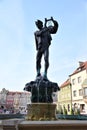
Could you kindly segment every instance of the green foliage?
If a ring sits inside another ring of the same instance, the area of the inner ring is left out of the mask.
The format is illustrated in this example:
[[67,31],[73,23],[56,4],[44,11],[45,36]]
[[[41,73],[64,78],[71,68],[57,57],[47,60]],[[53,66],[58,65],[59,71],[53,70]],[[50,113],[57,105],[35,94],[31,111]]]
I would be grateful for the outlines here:
[[71,109],[71,115],[74,115],[74,111],[75,110]]
[[56,109],[56,114],[63,114],[63,109],[60,107],[57,111]]
[[67,110],[64,106],[64,109],[63,114],[66,115],[67,115]]
[[80,115],[80,109],[71,109],[71,115]]
[[78,109],[76,109],[74,113],[76,115],[80,115],[80,110]]

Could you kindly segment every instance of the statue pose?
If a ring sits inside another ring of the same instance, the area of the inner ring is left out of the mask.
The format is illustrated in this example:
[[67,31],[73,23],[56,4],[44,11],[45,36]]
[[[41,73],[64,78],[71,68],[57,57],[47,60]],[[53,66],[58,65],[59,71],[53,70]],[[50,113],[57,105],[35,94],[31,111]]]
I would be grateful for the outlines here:
[[[51,43],[52,38],[51,35],[51,34],[55,34],[57,32],[58,28],[58,23],[57,21],[53,19],[53,17],[50,18],[52,19],[46,19],[45,17],[45,23],[43,27],[43,22],[41,20],[37,20],[35,23],[38,29],[39,30],[34,33],[35,37],[36,47],[37,52],[36,59],[36,63],[37,77],[40,76],[41,76],[40,70],[41,68],[41,63],[42,55],[44,55],[45,66],[44,71],[44,78],[47,79],[47,72],[49,65],[49,47]],[[52,21],[54,25],[53,26],[51,25],[52,26],[47,26],[47,22],[49,21]]]

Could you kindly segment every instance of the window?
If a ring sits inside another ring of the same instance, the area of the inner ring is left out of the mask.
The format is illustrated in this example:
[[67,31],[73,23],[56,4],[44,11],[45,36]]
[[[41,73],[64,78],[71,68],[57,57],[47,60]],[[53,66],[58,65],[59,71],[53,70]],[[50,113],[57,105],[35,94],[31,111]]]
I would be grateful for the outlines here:
[[87,96],[87,87],[85,88],[84,89],[84,96]]
[[72,83],[74,86],[75,82],[75,79],[72,79]]
[[78,77],[78,83],[81,83],[81,77]]
[[73,91],[73,96],[76,97],[76,90]]
[[84,111],[85,107],[85,104],[80,104],[80,110],[83,111]]
[[82,89],[79,89],[79,96],[82,96],[83,94]]

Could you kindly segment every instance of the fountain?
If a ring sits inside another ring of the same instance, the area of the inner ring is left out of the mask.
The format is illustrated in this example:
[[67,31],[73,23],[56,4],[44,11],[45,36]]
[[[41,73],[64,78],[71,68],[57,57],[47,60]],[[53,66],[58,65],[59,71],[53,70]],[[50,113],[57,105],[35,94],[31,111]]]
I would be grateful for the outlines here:
[[58,85],[57,84],[57,83],[52,82],[48,80],[44,80],[42,76],[40,76],[40,77],[35,80],[36,81],[31,81],[31,82],[26,84],[24,89],[31,92],[32,93],[31,100],[32,103],[30,104],[28,104],[27,109],[28,109],[27,118],[29,120],[56,120],[55,111],[56,113],[56,104],[53,104],[52,94],[53,92],[57,92],[59,89]]
[[[87,121],[82,121],[84,122],[79,121],[65,120],[61,121],[56,119],[56,104],[53,103],[52,94],[54,92],[56,92],[60,90],[58,84],[47,79],[47,70],[49,66],[49,47],[51,43],[52,38],[50,34],[55,34],[57,31],[58,27],[58,23],[51,16],[51,19],[45,19],[45,23],[43,28],[43,22],[39,20],[36,23],[37,27],[40,30],[35,32],[36,50],[37,50],[36,65],[37,75],[35,80],[33,81],[31,81],[25,85],[24,90],[30,92],[31,92],[31,104],[28,104],[27,109],[28,109],[27,114],[26,120],[24,119],[20,120],[22,119],[5,120],[0,122],[0,128],[4,130],[8,130],[7,129],[11,130],[15,129],[14,130],[36,130],[48,130],[46,129],[55,130],[74,130],[72,129],[79,130],[86,130],[87,128]],[[44,55],[45,65],[44,75],[41,75],[40,71],[41,67],[41,61],[42,55]],[[49,21],[53,22],[54,26],[47,26],[47,24]]]
[[[29,120],[56,120],[55,111],[56,113],[56,104],[53,103],[53,101],[52,96],[53,92],[57,92],[59,89],[58,84],[48,80],[47,76],[47,72],[49,65],[49,48],[52,39],[51,34],[55,34],[57,32],[58,28],[58,22],[51,17],[50,19],[45,18],[45,23],[43,28],[43,22],[41,20],[37,20],[35,23],[39,30],[34,33],[35,37],[36,45],[37,54],[36,59],[36,67],[37,73],[36,80],[30,82],[25,85],[24,90],[31,92],[31,104],[28,104],[27,106],[27,110],[28,110],[26,119]],[[45,67],[44,71],[44,75],[41,75],[40,71],[41,67],[41,61],[42,55],[44,55]],[[50,25],[46,26],[48,22],[50,22],[55,25]]]

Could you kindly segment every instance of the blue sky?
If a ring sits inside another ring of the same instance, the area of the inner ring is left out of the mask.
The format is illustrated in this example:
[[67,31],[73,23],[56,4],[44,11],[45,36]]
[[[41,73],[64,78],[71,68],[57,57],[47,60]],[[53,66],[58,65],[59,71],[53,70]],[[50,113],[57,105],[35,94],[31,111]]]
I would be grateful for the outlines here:
[[[52,43],[50,47],[50,55],[49,59],[50,61],[50,65],[48,71],[48,79],[52,81],[57,82],[60,86],[68,77],[78,66],[78,62],[81,61],[87,61],[87,0],[33,0],[0,0],[0,90],[2,90],[2,88],[6,88],[7,90],[14,91],[23,91],[23,89],[26,83],[36,79],[36,50],[35,46],[34,33],[36,30],[35,22],[37,19],[41,19],[44,23],[44,18],[49,18],[52,16],[57,20],[59,24],[59,28],[57,33],[51,37],[53,37]],[[42,68],[41,72],[43,73],[44,66],[44,62],[42,58]]]

